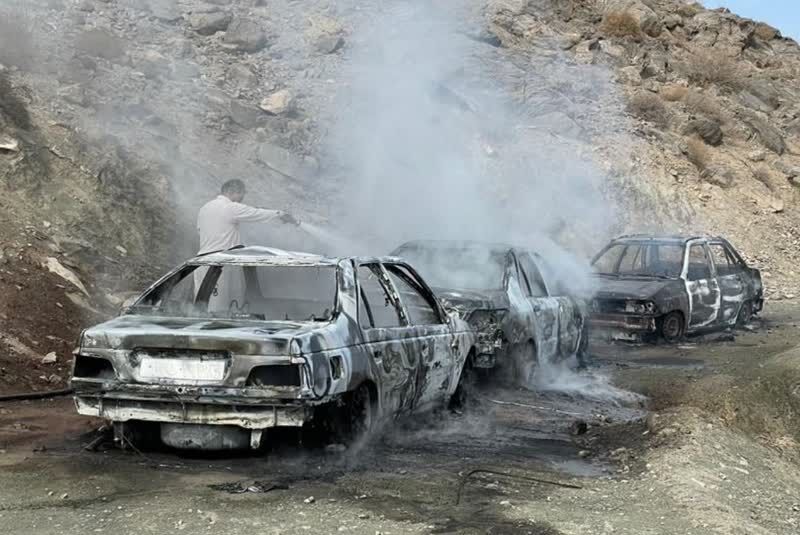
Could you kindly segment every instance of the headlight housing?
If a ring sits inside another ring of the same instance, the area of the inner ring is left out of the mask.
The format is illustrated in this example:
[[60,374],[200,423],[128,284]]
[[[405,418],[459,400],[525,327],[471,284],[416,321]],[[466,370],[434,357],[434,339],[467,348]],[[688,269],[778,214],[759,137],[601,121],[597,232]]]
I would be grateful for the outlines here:
[[484,309],[482,310],[477,310],[472,313],[469,318],[469,323],[471,324],[479,330],[495,327],[501,322],[508,313],[508,309],[496,309],[488,310]]
[[626,302],[625,307],[625,313],[644,314],[649,314],[647,315],[655,314],[656,310],[656,306],[653,301],[631,300]]

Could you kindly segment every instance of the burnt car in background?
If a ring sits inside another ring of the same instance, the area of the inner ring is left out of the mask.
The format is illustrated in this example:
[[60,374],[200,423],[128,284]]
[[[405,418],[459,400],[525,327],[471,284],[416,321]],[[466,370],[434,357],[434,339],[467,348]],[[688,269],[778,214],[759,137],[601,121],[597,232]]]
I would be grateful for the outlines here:
[[470,367],[480,370],[500,369],[507,378],[521,385],[528,384],[532,371],[538,363],[555,361],[574,355],[584,360],[587,341],[587,306],[582,300],[570,295],[549,276],[554,273],[541,256],[531,251],[507,245],[469,241],[411,241],[400,246],[391,253],[412,263],[432,286],[435,293],[450,308],[454,309],[475,328],[478,337],[477,350]]
[[468,324],[447,311],[411,266],[397,259],[359,258],[325,258],[311,255],[278,253],[266,248],[246,247],[195,257],[163,277],[117,318],[83,331],[76,353],[72,381],[78,413],[107,419],[114,423],[115,438],[125,444],[153,437],[170,446],[187,449],[259,448],[264,431],[277,427],[317,429],[343,440],[362,434],[381,419],[459,401],[461,372],[476,339]]
[[759,271],[748,266],[741,256],[728,241],[720,237],[629,235],[612,240],[593,260],[598,290],[592,302],[591,321],[592,334],[609,339],[643,340],[660,338],[669,343],[679,342],[688,334],[745,325],[763,306],[763,288]]

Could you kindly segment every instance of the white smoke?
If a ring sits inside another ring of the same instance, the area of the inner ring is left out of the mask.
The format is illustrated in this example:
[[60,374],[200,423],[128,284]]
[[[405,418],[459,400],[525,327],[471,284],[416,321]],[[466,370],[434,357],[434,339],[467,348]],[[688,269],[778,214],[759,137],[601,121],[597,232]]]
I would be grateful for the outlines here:
[[577,246],[587,253],[598,244],[592,240],[606,238],[615,222],[614,207],[602,193],[606,177],[593,160],[589,142],[599,123],[593,115],[596,106],[622,110],[608,70],[600,67],[574,64],[556,48],[544,57],[493,46],[470,38],[485,21],[470,19],[463,2],[422,2],[391,2],[354,31],[348,51],[344,80],[332,110],[334,125],[328,139],[327,161],[342,175],[337,219],[348,234],[358,237],[367,252],[390,251],[404,241],[414,239],[467,239],[501,242],[531,247],[547,255],[570,286],[587,287],[587,262],[565,252],[564,245]]

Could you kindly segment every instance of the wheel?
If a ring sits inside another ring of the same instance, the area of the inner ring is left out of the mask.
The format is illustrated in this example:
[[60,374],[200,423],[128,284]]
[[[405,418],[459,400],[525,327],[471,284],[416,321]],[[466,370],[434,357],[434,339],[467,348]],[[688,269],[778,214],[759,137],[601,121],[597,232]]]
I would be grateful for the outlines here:
[[462,411],[472,398],[474,389],[477,382],[477,375],[472,362],[473,353],[470,353],[465,362],[459,378],[458,384],[448,403],[448,410],[455,412]]
[[513,367],[515,371],[514,382],[517,386],[526,387],[530,387],[531,385],[534,373],[538,364],[538,358],[535,344],[531,341],[516,345],[510,353]]
[[589,352],[589,330],[588,325],[584,324],[581,334],[581,338],[576,355],[579,369],[586,369],[591,362],[591,356]]
[[162,448],[163,446],[160,435],[160,424],[156,422],[138,421],[129,421],[125,422],[113,422],[114,442],[123,450],[144,451],[154,451]]
[[751,319],[753,315],[753,304],[749,301],[745,301],[742,305],[736,319],[735,327],[739,329],[743,329],[747,325]]
[[686,330],[685,320],[683,314],[678,311],[673,311],[662,317],[659,322],[659,333],[664,342],[671,344],[679,342],[684,338]]
[[376,407],[367,384],[362,384],[355,390],[347,393],[337,400],[315,408],[313,419],[305,424],[301,432],[301,439],[304,444],[313,447],[318,447],[333,443],[348,445],[353,443],[370,432],[376,423]]
[[356,440],[369,433],[373,427],[375,417],[373,404],[368,386],[362,383],[350,396],[349,407],[345,416],[349,434],[346,438],[351,442]]

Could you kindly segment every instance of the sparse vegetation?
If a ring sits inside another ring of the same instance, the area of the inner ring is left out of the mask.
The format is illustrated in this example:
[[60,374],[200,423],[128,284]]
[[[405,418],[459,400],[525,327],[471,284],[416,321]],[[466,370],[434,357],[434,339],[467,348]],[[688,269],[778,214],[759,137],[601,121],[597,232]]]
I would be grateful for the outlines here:
[[721,107],[712,96],[700,92],[695,90],[687,91],[684,98],[684,102],[689,112],[696,115],[700,115],[710,119],[714,120],[720,124],[725,124],[726,118],[724,113]]
[[687,156],[689,160],[701,173],[707,170],[712,160],[710,150],[704,141],[700,137],[692,136],[687,143]]
[[629,37],[637,39],[641,37],[642,31],[638,21],[630,12],[613,12],[607,14],[604,18],[601,26],[601,30],[606,36],[613,37],[625,38]]
[[663,99],[670,102],[676,102],[682,100],[686,96],[688,92],[688,88],[678,85],[667,85],[661,90],[660,94]]
[[641,92],[633,96],[630,100],[628,108],[633,115],[653,123],[663,128],[669,126],[669,113],[665,105],[657,95],[647,92]]
[[753,33],[760,39],[764,41],[770,41],[776,38],[779,34],[778,30],[764,23],[758,23]]
[[685,4],[678,6],[677,13],[683,17],[688,18],[692,18],[702,11],[704,9],[699,5],[695,3],[693,4]]
[[690,55],[685,64],[685,73],[691,83],[696,85],[705,86],[714,84],[719,86],[726,87],[733,89],[736,88],[738,81],[741,77],[740,69],[734,60],[723,55],[712,51],[698,51]]

